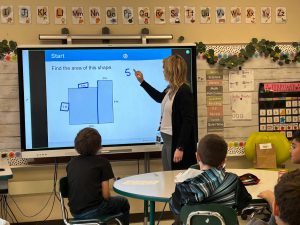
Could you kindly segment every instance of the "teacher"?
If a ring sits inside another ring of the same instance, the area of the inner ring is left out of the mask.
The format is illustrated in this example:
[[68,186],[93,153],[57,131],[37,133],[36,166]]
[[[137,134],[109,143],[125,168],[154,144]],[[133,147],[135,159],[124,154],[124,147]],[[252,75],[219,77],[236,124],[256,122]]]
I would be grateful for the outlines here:
[[197,141],[197,131],[196,120],[194,110],[193,96],[190,87],[187,82],[187,65],[185,61],[181,56],[176,54],[168,57],[163,60],[163,70],[165,79],[169,84],[163,92],[158,91],[145,81],[141,71],[135,71],[135,76],[145,90],[156,102],[161,103],[161,119],[159,129],[163,140],[162,155],[163,170],[171,170],[186,169],[197,162],[195,156]]

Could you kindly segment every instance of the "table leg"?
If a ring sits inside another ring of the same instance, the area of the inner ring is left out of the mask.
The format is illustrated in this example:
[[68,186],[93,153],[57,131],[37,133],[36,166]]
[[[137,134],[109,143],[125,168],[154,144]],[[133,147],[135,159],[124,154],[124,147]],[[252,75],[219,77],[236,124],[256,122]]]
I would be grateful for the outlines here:
[[148,152],[144,152],[144,173],[149,173],[150,171],[150,153]]
[[148,201],[145,200],[144,203],[144,225],[147,225],[148,223]]
[[150,225],[155,225],[155,202],[154,201],[150,201]]

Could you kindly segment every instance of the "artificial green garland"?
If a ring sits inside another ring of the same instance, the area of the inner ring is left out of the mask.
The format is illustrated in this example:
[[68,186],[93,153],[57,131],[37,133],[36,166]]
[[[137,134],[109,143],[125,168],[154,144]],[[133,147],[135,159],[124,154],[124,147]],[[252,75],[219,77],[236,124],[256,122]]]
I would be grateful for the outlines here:
[[253,38],[250,43],[247,44],[245,48],[242,48],[238,54],[229,56],[225,55],[219,57],[215,54],[213,49],[206,49],[206,45],[201,42],[196,42],[197,52],[199,54],[203,54],[207,62],[211,65],[213,65],[217,63],[221,66],[230,69],[242,66],[244,62],[245,62],[250,58],[254,56],[256,52],[261,55],[267,57],[271,57],[273,61],[278,63],[279,65],[288,64],[291,62],[295,63],[296,62],[300,62],[300,43],[294,42],[293,41],[292,46],[296,49],[294,57],[290,57],[290,55],[286,53],[283,53],[281,49],[277,46],[275,42],[263,39],[259,41],[255,38]]
[[11,53],[12,52],[14,52],[16,54],[17,43],[14,41],[9,41],[8,43],[8,41],[4,39],[5,40],[0,41],[0,60],[3,60],[5,56]]

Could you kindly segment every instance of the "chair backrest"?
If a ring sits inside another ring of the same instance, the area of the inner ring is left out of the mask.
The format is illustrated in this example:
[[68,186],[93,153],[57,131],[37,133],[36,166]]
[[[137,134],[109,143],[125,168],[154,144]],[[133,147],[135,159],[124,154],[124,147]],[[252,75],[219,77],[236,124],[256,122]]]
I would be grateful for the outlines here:
[[189,168],[193,169],[197,169],[200,170],[200,167],[198,163],[196,164],[194,164],[189,167]]
[[60,177],[59,184],[59,190],[63,198],[67,198],[68,196],[68,178],[66,177],[62,177],[61,179]]
[[229,207],[219,204],[198,204],[196,205],[187,205],[183,206],[181,210],[180,217],[184,225],[202,225],[204,224],[207,225],[237,225],[238,223],[237,214],[235,210]]

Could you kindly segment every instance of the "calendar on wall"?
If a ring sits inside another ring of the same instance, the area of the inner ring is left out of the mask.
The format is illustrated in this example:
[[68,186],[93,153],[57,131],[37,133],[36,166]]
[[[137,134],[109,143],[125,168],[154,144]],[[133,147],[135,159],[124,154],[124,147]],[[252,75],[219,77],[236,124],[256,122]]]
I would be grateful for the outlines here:
[[294,130],[298,130],[300,127],[300,81],[298,82],[288,82],[266,83],[259,83],[259,131],[264,132],[281,132],[285,134],[288,139],[291,139]]

